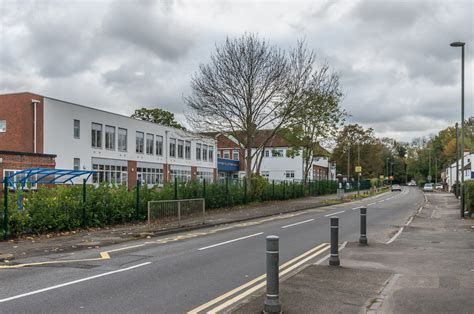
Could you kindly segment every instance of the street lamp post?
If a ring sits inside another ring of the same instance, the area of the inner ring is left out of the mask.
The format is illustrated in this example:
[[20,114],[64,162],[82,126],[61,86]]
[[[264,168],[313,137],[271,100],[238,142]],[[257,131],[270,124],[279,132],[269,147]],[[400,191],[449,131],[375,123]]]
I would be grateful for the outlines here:
[[458,123],[456,122],[456,162],[456,171],[455,192],[456,198],[459,197],[459,153],[458,134]]
[[461,104],[461,174],[462,172],[461,179],[460,191],[461,197],[461,217],[464,217],[464,160],[464,50],[465,42],[453,42],[449,45],[452,47],[461,47]]
[[388,180],[389,174],[388,167],[388,163],[389,157],[387,157],[386,160],[386,172],[387,184],[387,186],[389,181]]

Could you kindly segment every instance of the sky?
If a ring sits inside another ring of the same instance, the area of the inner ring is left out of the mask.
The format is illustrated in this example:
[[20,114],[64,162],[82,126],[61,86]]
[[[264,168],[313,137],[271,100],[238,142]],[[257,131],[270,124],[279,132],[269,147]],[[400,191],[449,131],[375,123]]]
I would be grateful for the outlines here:
[[87,0],[81,1],[51,0],[34,1],[22,0],[1,0],[0,5],[0,93],[27,91],[84,105],[129,115],[138,107],[158,107],[175,113],[178,120],[185,123],[185,114],[189,111],[183,99],[191,93],[190,80],[201,64],[208,63],[216,45],[221,45],[227,37],[239,37],[245,33],[253,33],[283,49],[291,49],[299,39],[305,39],[309,48],[314,49],[320,62],[327,62],[341,77],[341,85],[344,95],[342,106],[351,114],[347,122],[374,128],[376,136],[393,138],[409,142],[412,138],[431,135],[461,119],[461,49],[448,46],[453,41],[466,41],[465,64],[465,117],[474,115],[474,1],[371,0],[283,1],[126,1]]

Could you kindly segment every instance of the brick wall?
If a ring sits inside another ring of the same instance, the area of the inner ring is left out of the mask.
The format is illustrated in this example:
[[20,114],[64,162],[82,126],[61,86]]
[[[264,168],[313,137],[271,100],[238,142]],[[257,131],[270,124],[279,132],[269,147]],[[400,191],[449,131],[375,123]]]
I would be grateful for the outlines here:
[[3,182],[4,170],[22,170],[30,168],[55,168],[55,155],[38,154],[18,152],[6,151],[0,151],[0,181]]
[[12,94],[0,95],[0,120],[6,120],[7,129],[5,133],[0,133],[0,150],[6,151],[27,152],[34,153],[33,143],[34,125],[34,112],[32,103],[32,99],[41,101],[36,106],[37,109],[36,142],[37,153],[43,153],[43,123],[44,105],[42,96],[30,93],[20,93],[16,94]]

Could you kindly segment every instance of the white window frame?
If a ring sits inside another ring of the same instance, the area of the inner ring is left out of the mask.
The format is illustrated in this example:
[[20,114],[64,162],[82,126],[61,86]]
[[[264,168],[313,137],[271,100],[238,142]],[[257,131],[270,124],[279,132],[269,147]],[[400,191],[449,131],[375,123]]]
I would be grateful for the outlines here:
[[293,170],[286,170],[285,173],[285,177],[288,179],[293,179],[295,176],[295,171]]
[[185,159],[190,160],[191,158],[191,141],[185,141]]
[[0,133],[5,133],[7,129],[7,121],[3,119],[1,120],[0,121]]
[[136,131],[136,153],[143,154],[144,152],[144,146],[145,136],[144,132]]
[[97,149],[101,149],[102,147],[102,141],[103,125],[99,123],[92,122],[91,144],[92,147]]
[[116,129],[114,126],[106,125],[105,128],[105,148],[108,150],[115,150],[115,143],[116,133]]
[[177,157],[182,159],[183,157],[184,159],[184,140],[177,140]]
[[[76,139],[80,139],[80,120],[76,119],[74,119],[73,122],[73,137]],[[0,133],[1,131],[1,126],[0,128]],[[77,126],[76,124],[77,121]]]
[[156,148],[155,146],[156,151],[156,155],[159,156],[163,156],[163,136],[161,135],[156,135],[155,138]]
[[202,144],[198,143],[196,143],[196,160],[201,160],[202,150]]
[[211,145],[209,147],[209,161],[212,162],[214,161],[214,147],[215,146]]
[[[80,170],[80,158],[73,158],[73,170]],[[77,165],[76,163],[77,160]]]
[[[232,153],[232,160],[236,160],[238,161],[240,160],[239,156],[240,158],[239,154],[240,155],[238,150],[233,150]],[[236,157],[237,155],[237,159]]]
[[[125,152],[127,152],[128,147],[128,130],[124,128],[118,128],[118,151]],[[125,131],[125,133],[121,133],[121,131]]]
[[207,144],[203,144],[202,149],[202,160],[207,162],[208,158],[208,146]]
[[230,159],[230,150],[223,150],[223,157],[221,158],[226,159]]
[[[146,154],[151,155],[155,154],[154,153],[154,142],[155,144],[154,134],[148,133],[146,133],[146,141],[145,139],[146,145]],[[151,146],[149,145],[151,142]]]
[[169,149],[169,157],[177,158],[176,157],[176,139],[174,138],[170,138]]

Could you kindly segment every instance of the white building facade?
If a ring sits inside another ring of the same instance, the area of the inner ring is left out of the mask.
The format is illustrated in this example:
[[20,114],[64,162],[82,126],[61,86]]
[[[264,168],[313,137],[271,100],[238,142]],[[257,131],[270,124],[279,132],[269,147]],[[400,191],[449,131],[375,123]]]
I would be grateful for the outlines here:
[[[461,158],[458,162],[459,170],[458,175],[459,181],[460,183],[464,175],[464,181],[474,180],[474,169],[473,164],[474,158],[474,154],[465,151],[464,156],[464,170],[461,169]],[[451,192],[451,189],[456,182],[456,162],[445,169],[444,175],[446,184],[448,185],[448,188]]]
[[98,172],[93,175],[93,183],[108,182],[114,184],[125,184],[132,188],[138,181],[151,185],[159,185],[176,180],[187,181],[203,177],[209,182],[215,179],[217,172],[217,144],[215,139],[183,130],[135,119],[122,115],[43,96],[35,95],[39,102],[38,112],[35,111],[34,124],[35,135],[34,150],[46,154],[56,154],[56,169],[93,170]]

